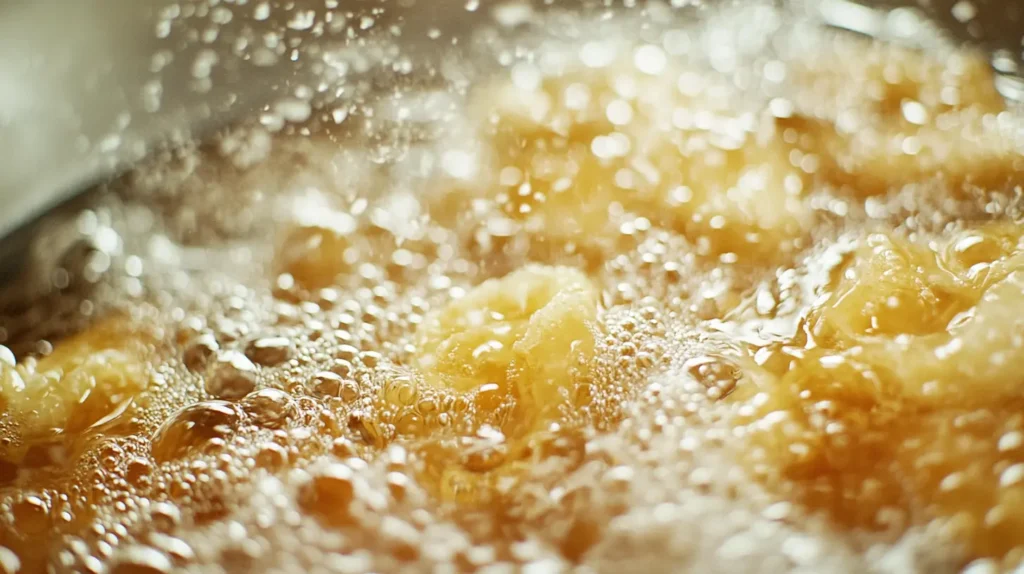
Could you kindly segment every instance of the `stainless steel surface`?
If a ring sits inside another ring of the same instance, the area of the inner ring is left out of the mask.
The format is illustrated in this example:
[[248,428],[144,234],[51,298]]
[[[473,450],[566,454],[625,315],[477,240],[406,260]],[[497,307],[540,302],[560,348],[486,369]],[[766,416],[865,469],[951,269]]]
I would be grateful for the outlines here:
[[[296,0],[284,3],[258,1],[233,3],[202,0],[0,0],[0,237],[47,208],[140,157],[157,144],[202,133],[255,110],[287,92],[290,84],[311,73],[308,44],[325,41],[355,46],[376,34],[385,34],[392,25],[400,25],[404,40],[427,39],[427,29],[437,29],[444,38],[467,28],[463,21],[472,16],[456,0],[434,0],[417,4],[403,0],[401,10],[382,11],[376,2],[351,2],[331,10],[332,0]],[[301,18],[318,22],[324,29],[306,28]],[[293,57],[293,43],[302,41],[302,55]],[[271,50],[267,48],[269,35],[280,39]]]
[[[154,55],[167,48],[167,41],[158,37],[156,29],[165,0],[97,0],[82,2],[51,0],[17,0],[0,4],[0,149],[4,150],[0,163],[0,234],[6,233],[18,223],[122,163],[137,158],[157,135],[168,135],[177,130],[204,130],[207,122],[221,117],[204,111],[205,106],[216,110],[216,102],[224,101],[228,90],[241,96],[237,109],[265,98],[264,83],[242,91],[223,83],[201,96],[192,88],[183,53],[173,65],[154,73]],[[157,107],[156,91],[161,91]]]

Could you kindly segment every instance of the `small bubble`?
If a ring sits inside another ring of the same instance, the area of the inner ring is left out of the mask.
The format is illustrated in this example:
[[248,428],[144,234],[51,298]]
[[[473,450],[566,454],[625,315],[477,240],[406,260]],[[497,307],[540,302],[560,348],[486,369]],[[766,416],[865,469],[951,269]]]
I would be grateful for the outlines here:
[[211,357],[219,350],[219,346],[215,338],[212,334],[204,334],[197,337],[186,346],[183,355],[183,361],[186,367],[193,372],[202,372],[206,367]]
[[169,417],[153,435],[151,442],[153,458],[160,462],[179,459],[199,450],[214,440],[222,440],[236,429],[241,419],[241,415],[230,402],[218,401],[204,401],[184,408]]
[[380,353],[373,351],[364,351],[359,354],[359,359],[366,367],[373,368],[379,365],[383,358]]
[[349,362],[356,360],[359,355],[359,351],[356,347],[347,344],[339,345],[335,352],[335,358]]
[[955,19],[961,23],[966,23],[974,19],[977,14],[977,9],[973,3],[967,0],[960,0],[951,8],[951,13]]
[[616,53],[615,46],[609,42],[590,41],[584,44],[579,53],[580,61],[586,66],[590,68],[602,68],[611,64],[615,57]]
[[340,397],[345,380],[339,375],[329,371],[322,371],[313,375],[310,384],[314,394],[320,397]]
[[273,470],[281,469],[287,463],[289,458],[287,449],[275,443],[269,443],[260,448],[255,457],[255,463],[258,468],[263,468]]
[[442,156],[442,166],[447,174],[457,179],[467,180],[472,178],[475,173],[476,167],[478,163],[469,153],[461,150],[448,150]]
[[16,358],[13,352],[6,346],[0,345],[0,366],[15,367],[17,363]]
[[292,345],[288,338],[282,337],[265,337],[253,341],[246,347],[246,356],[255,363],[265,366],[275,366],[288,360],[292,353]]
[[531,5],[526,2],[509,2],[500,4],[493,9],[493,16],[496,22],[500,25],[509,28],[515,27],[529,22],[533,16],[534,11]]
[[340,437],[333,440],[331,448],[331,451],[334,456],[341,459],[346,459],[356,455],[356,448],[354,443],[346,437]]
[[638,48],[634,53],[634,64],[640,72],[650,75],[657,75],[663,72],[667,64],[667,58],[665,52],[657,46],[653,45],[645,45]]
[[274,110],[278,116],[287,122],[298,123],[304,122],[311,116],[312,108],[308,101],[295,98],[288,98],[275,103]]
[[928,120],[928,113],[926,108],[919,102],[912,100],[905,100],[901,105],[902,113],[907,122],[917,125],[925,125]]
[[629,124],[633,118],[633,110],[630,104],[624,100],[617,99],[610,102],[606,108],[606,116],[611,123],[617,126],[621,126]]
[[175,562],[187,562],[192,561],[195,557],[195,553],[189,544],[182,539],[152,531],[147,538],[149,543],[155,548],[163,552],[172,558]]
[[313,27],[315,21],[316,13],[312,10],[302,10],[296,9],[292,11],[292,17],[287,24],[288,28],[295,30],[307,30]]
[[220,62],[218,54],[212,50],[205,49],[198,54],[193,62],[191,69],[192,76],[197,79],[203,79],[210,77],[213,67]]
[[236,351],[227,351],[219,355],[205,381],[205,389],[214,397],[227,400],[236,400],[243,397],[255,389],[258,371],[256,365],[243,354]]
[[278,389],[267,388],[252,393],[243,398],[240,404],[243,409],[255,423],[262,427],[275,429],[284,427],[295,410],[295,406],[290,395],[286,392]]
[[253,14],[253,18],[258,21],[263,21],[268,19],[270,14],[270,6],[269,2],[261,2],[255,5]]
[[300,494],[300,503],[306,511],[333,525],[345,525],[351,521],[350,507],[355,498],[354,473],[349,466],[339,463],[333,463],[317,471],[311,481],[305,485]]
[[169,532],[178,526],[181,521],[181,511],[177,506],[169,502],[154,502],[150,508],[149,515],[150,522],[155,530],[163,532]]
[[15,574],[21,571],[21,561],[17,555],[7,547],[0,546],[0,568],[7,574]]
[[156,549],[148,546],[136,545],[131,545],[124,548],[119,549],[114,558],[111,574],[163,574],[173,570],[173,565],[168,556]]

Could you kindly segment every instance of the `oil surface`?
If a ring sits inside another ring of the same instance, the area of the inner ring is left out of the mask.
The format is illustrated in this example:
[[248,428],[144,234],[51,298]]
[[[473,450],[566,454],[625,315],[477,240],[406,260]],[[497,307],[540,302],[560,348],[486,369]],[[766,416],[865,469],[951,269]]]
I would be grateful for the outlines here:
[[[748,45],[712,21],[705,35],[680,29],[546,39],[526,58],[498,51],[499,70],[478,77],[464,98],[448,92],[359,114],[338,107],[318,117],[300,97],[205,145],[158,154],[57,227],[50,245],[69,246],[46,292],[4,307],[0,334],[0,570],[12,572],[620,572],[624,571],[999,572],[1024,561],[1024,318],[1024,229],[1020,221],[1020,117],[995,93],[987,64],[971,53],[883,45],[803,25],[765,35],[765,45]],[[444,110],[445,129],[408,132],[397,158],[379,158],[349,124],[397,121],[411,124],[431,105]],[[766,8],[733,15],[730,21],[771,21],[779,15]]]

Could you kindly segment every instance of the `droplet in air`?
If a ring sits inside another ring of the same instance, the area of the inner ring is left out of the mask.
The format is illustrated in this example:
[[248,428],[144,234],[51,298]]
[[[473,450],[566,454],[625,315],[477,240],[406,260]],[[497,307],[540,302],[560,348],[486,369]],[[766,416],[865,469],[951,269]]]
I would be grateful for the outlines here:
[[270,14],[270,6],[269,2],[261,2],[254,7],[253,18],[258,21],[263,21],[268,19]]
[[315,11],[311,10],[296,10],[293,10],[292,18],[287,23],[288,28],[295,30],[306,30],[312,27],[315,21]]
[[657,75],[664,71],[667,64],[667,58],[665,53],[660,47],[653,45],[643,45],[634,52],[634,64],[640,72],[650,75]]
[[951,13],[955,19],[961,23],[966,23],[974,19],[977,14],[977,9],[972,2],[965,0],[961,0],[952,7]]

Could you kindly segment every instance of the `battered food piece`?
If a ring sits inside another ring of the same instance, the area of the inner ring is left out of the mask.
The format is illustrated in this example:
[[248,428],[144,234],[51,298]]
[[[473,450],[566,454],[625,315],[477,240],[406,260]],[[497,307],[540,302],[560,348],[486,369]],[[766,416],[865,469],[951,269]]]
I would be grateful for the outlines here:
[[140,325],[132,325],[124,318],[111,318],[93,326],[87,331],[64,341],[51,353],[39,359],[32,357],[20,364],[5,347],[0,374],[0,395],[5,403],[4,409],[22,422],[22,434],[29,436],[39,436],[85,433],[90,428],[109,423],[134,401],[135,396],[147,386],[154,348],[154,337]]
[[[767,109],[746,109],[724,86],[704,85],[705,79],[689,70],[675,68],[658,59],[657,66],[637,69],[631,59],[594,70],[583,67],[542,81],[533,89],[511,89],[503,84],[483,93],[475,110],[491,140],[493,170],[485,172],[486,181],[475,192],[493,195],[509,218],[522,221],[554,242],[608,241],[619,232],[613,214],[619,210],[649,219],[655,224],[702,240],[697,249],[706,254],[734,253],[748,258],[785,256],[802,246],[814,218],[804,199],[813,175],[789,159],[802,148],[785,138],[784,124]],[[678,85],[663,78],[679,77]],[[644,55],[639,47],[631,55]]]
[[595,333],[597,326],[597,292],[584,275],[571,268],[527,267],[501,279],[487,281],[433,315],[426,317],[417,334],[417,347],[425,352],[417,363],[430,383],[464,392],[497,386],[492,392],[514,395],[521,416],[528,420],[549,415],[568,399],[574,379],[587,378],[593,357]]
[[[950,50],[926,54],[818,30],[777,32],[769,54],[701,53],[681,30],[666,30],[657,43],[646,28],[623,39],[584,35],[477,80],[457,112],[460,130],[431,140],[419,132],[395,166],[367,154],[356,137],[319,137],[315,119],[271,138],[257,127],[222,135],[221,145],[159,156],[110,189],[74,221],[83,234],[119,239],[124,252],[94,255],[98,282],[73,308],[89,325],[67,338],[44,336],[51,298],[29,306],[7,305],[0,326],[0,572],[627,572],[1008,572],[1024,561],[1024,329],[1024,230],[1020,208],[1020,118],[993,90],[988,65],[975,54]],[[236,214],[198,213],[187,195],[202,191],[204,206],[241,202]],[[238,158],[248,131],[265,159]],[[389,115],[363,109],[368,126]],[[324,117],[354,123],[347,110]]]
[[1020,233],[1017,225],[991,223],[926,242],[876,233],[857,239],[858,248],[829,273],[834,279],[819,287],[816,301],[806,309],[794,336],[759,348],[757,360],[747,365],[752,384],[731,397],[749,396],[740,416],[754,446],[744,456],[762,473],[781,488],[829,512],[841,523],[883,529],[909,520],[918,504],[976,552],[998,556],[1014,556],[1020,541],[1014,501],[1022,495],[1013,468],[1022,462],[1015,440],[1021,391],[1018,370],[1022,325],[1017,312],[1023,291],[1019,267]]

